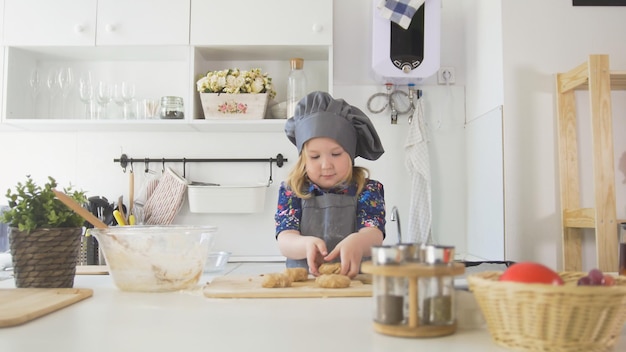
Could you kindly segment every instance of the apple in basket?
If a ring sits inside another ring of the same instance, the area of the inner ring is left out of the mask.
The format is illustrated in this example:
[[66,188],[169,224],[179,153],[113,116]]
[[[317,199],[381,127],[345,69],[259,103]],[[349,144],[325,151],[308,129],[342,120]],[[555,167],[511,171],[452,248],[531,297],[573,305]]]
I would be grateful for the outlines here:
[[564,284],[563,279],[554,271],[548,267],[542,264],[533,262],[522,262],[511,265],[499,278],[500,281],[507,281],[525,283],[535,283],[555,285],[559,286]]

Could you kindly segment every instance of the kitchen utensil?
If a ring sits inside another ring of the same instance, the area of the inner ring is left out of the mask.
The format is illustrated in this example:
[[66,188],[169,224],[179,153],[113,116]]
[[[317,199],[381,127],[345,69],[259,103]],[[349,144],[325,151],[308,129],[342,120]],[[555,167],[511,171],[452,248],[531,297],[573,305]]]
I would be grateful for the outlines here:
[[263,275],[234,275],[230,274],[214,278],[211,282],[205,285],[203,289],[204,295],[211,298],[293,298],[316,297],[368,297],[372,295],[372,285],[364,283],[358,280],[352,280],[349,287],[340,289],[322,288],[318,286],[313,278],[302,282],[293,282],[291,287],[281,288],[262,288]]
[[93,295],[93,290],[89,289],[61,288],[16,288],[14,289],[0,289],[0,327],[16,326],[63,308]]
[[92,229],[91,232],[97,239],[103,252],[115,285],[121,290],[126,291],[157,292],[172,291],[192,288],[197,284],[202,274],[208,254],[214,243],[217,228],[212,226],[186,226],[182,225],[162,226],[139,226],[117,226],[104,229]]
[[117,222],[120,226],[125,226],[126,224],[126,222],[124,218],[120,212],[120,211],[116,209],[116,210],[113,211],[113,214]]
[[86,209],[84,208],[73,199],[64,193],[57,190],[53,190],[58,199],[81,216],[87,221],[97,228],[107,228],[107,225],[92,214]]
[[129,172],[129,214],[133,214],[134,194],[134,173],[132,169],[132,167]]

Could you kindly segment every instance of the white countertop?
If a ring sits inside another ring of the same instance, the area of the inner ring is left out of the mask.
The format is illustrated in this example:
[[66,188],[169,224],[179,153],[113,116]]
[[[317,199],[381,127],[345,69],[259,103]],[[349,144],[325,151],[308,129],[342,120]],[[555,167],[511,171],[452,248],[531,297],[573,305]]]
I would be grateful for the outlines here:
[[[31,352],[54,351],[72,352],[151,351],[270,351],[274,352],[365,351],[395,352],[436,351],[478,351],[482,352],[509,351],[493,343],[484,325],[460,326],[454,335],[435,338],[403,338],[387,336],[374,331],[372,323],[372,298],[295,298],[259,299],[214,299],[203,296],[200,285],[194,290],[165,293],[138,293],[119,291],[109,275],[76,275],[74,288],[91,288],[94,292],[93,296],[55,312],[15,327],[0,328],[0,350],[10,352]],[[285,263],[229,263],[226,271],[220,274],[257,274],[280,271]],[[615,351],[626,351],[626,329],[624,329]],[[13,280],[0,281],[0,288],[14,288]],[[207,275],[199,283],[210,281],[215,276]]]

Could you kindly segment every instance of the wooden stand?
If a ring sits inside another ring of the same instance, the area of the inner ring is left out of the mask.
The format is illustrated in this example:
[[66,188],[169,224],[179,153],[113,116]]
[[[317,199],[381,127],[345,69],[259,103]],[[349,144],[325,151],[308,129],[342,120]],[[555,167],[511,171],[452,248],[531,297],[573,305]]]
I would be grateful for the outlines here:
[[[563,271],[582,271],[582,229],[587,228],[595,229],[597,266],[601,271],[612,272],[617,271],[618,221],[616,217],[615,184],[611,98],[611,90],[626,90],[626,72],[609,72],[609,55],[590,55],[588,61],[567,72],[556,74],[560,184],[562,221],[563,260]],[[595,208],[582,208],[580,202],[580,189],[578,169],[577,128],[575,90],[588,90],[590,99],[593,158],[593,181]]]
[[402,277],[408,278],[408,306],[409,310],[408,323],[401,325],[390,325],[374,322],[374,327],[375,331],[387,335],[402,337],[435,337],[453,334],[457,328],[456,324],[439,326],[431,325],[420,325],[418,290],[418,280],[421,278],[462,275],[465,271],[465,265],[462,263],[453,263],[450,265],[431,265],[416,263],[409,263],[401,265],[373,265],[372,262],[363,262],[361,268],[361,270],[374,276]]

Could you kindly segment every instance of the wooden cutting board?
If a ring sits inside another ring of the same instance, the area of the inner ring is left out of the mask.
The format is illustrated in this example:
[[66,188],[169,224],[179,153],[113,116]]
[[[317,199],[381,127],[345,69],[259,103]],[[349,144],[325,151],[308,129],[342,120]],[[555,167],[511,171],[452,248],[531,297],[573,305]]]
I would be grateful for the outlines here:
[[89,289],[67,288],[14,288],[12,289],[0,289],[0,327],[8,327],[22,324],[65,307],[89,297],[93,296],[93,290]]
[[261,284],[263,279],[262,275],[226,275],[214,279],[203,287],[203,292],[206,297],[213,298],[294,298],[316,297],[318,298],[325,297],[368,297],[372,296],[372,285],[367,276],[357,276],[357,279],[352,280],[350,287],[335,289],[317,287],[314,278],[310,277],[308,281],[304,282],[293,282],[292,287],[282,288],[263,288]]

